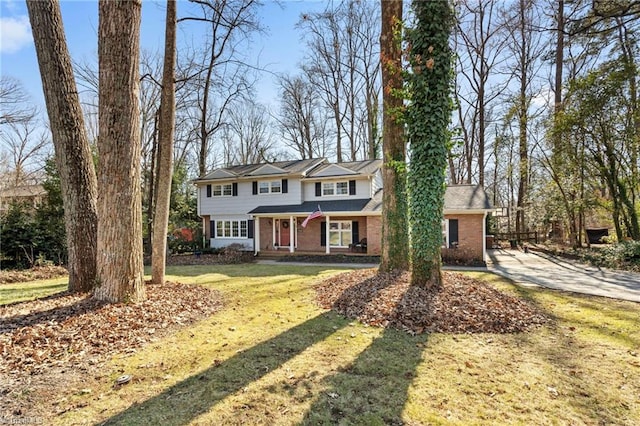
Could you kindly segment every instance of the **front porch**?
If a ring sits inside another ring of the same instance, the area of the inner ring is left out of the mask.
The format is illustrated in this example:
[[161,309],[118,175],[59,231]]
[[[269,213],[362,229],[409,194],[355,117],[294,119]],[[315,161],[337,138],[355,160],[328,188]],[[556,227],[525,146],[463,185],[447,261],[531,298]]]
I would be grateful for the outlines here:
[[294,254],[303,255],[335,254],[352,255],[380,255],[380,216],[361,216],[333,215],[325,214],[310,221],[303,227],[303,223],[307,216],[288,215],[254,216],[254,253],[290,255]]

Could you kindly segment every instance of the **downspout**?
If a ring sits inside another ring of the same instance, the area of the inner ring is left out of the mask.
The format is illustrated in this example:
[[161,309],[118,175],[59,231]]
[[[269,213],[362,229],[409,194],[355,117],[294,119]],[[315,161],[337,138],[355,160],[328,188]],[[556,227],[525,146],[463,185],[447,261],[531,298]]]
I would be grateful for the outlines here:
[[484,213],[482,224],[482,259],[485,264],[486,264],[487,253],[486,248],[486,221],[488,213],[486,210]]

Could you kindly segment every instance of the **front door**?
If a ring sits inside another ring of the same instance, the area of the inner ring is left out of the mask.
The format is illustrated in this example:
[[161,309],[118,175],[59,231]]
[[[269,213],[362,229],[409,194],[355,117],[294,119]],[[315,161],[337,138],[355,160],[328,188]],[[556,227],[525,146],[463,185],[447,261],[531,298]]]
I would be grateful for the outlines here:
[[281,220],[280,223],[280,246],[289,246],[290,244],[290,224],[288,220]]

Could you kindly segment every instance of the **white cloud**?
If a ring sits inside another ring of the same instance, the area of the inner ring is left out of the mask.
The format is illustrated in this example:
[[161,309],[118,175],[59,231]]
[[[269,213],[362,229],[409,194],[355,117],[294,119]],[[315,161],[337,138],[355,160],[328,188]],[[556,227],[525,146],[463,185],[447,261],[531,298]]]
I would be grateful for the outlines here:
[[30,25],[28,17],[23,15],[24,16],[12,17],[4,17],[0,18],[0,53],[15,53],[32,42],[32,38]]

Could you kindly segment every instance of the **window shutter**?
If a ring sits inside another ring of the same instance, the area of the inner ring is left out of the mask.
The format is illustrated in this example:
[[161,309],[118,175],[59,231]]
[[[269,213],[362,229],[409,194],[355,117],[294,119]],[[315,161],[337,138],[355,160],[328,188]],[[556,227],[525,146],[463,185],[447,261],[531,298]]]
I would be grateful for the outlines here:
[[281,189],[282,193],[288,193],[288,180],[286,179],[282,179]]
[[359,232],[359,222],[357,221],[352,221],[352,243],[354,244],[359,242],[360,241]]
[[211,220],[210,223],[210,238],[215,238],[215,220]]
[[458,219],[450,219],[449,222],[449,247],[453,247],[455,242],[456,244],[459,242],[458,225]]
[[208,184],[206,188],[206,197],[210,198],[212,195],[212,188],[211,184]]
[[232,183],[232,196],[238,196],[238,184],[239,183],[236,182]]
[[320,245],[324,247],[325,245],[326,247],[326,235],[327,229],[326,231],[327,225],[326,221],[321,223],[321,241]]
[[252,184],[252,191],[253,195],[257,195],[258,193],[258,183],[257,181],[253,181]]
[[322,189],[321,182],[316,182],[315,187],[315,193],[316,197],[320,197],[322,194]]
[[254,220],[248,220],[247,223],[247,238],[252,239],[254,238]]
[[349,195],[356,195],[356,181],[354,180],[350,180],[349,183]]

